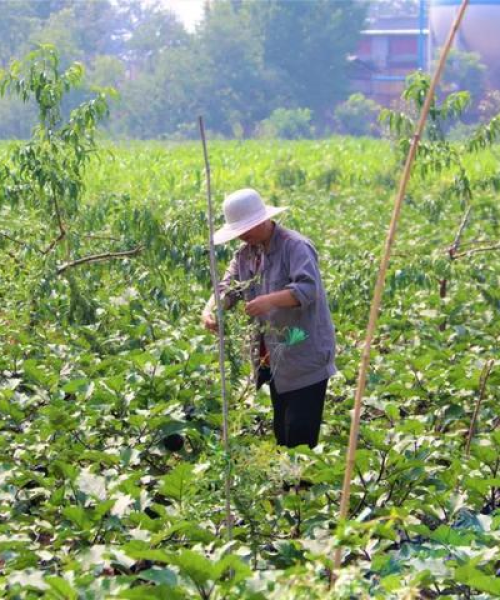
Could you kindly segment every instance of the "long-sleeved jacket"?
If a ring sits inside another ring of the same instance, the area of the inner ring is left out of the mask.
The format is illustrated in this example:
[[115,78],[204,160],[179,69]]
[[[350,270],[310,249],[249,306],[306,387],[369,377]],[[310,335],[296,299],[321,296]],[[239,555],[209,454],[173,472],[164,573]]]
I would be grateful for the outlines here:
[[270,356],[271,373],[278,393],[300,389],[328,378],[335,373],[335,333],[318,267],[317,255],[313,245],[308,239],[296,232],[276,224],[266,253],[263,248],[244,244],[236,251],[220,284],[220,289],[225,298],[226,307],[230,307],[240,299],[247,302],[258,296],[286,289],[290,290],[299,303],[297,307],[277,308],[258,318],[260,333],[253,341],[251,351],[255,370],[259,365],[260,335]]

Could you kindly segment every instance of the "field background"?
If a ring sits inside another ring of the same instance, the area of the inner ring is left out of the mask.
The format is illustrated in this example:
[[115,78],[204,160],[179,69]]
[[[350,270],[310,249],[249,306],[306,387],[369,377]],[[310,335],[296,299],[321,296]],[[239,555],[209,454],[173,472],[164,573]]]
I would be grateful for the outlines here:
[[[320,446],[314,450],[279,451],[272,440],[270,403],[265,390],[255,396],[243,356],[248,327],[240,311],[228,316],[227,332],[231,389],[231,435],[234,542],[225,544],[223,521],[223,479],[225,460],[220,441],[221,410],[215,339],[200,327],[200,312],[210,292],[204,174],[200,144],[143,143],[104,147],[87,169],[85,203],[73,225],[81,253],[145,244],[144,252],[129,260],[76,267],[68,276],[56,276],[55,267],[64,257],[41,258],[28,244],[44,232],[34,208],[30,216],[4,204],[0,210],[0,229],[29,243],[20,249],[1,239],[4,252],[0,269],[0,546],[4,598],[324,598],[329,591],[326,573],[335,543],[348,547],[348,563],[335,587],[335,598],[490,598],[500,596],[500,434],[499,403],[500,265],[497,251],[477,253],[451,260],[448,253],[464,214],[464,204],[449,192],[455,173],[447,171],[425,181],[415,174],[408,190],[383,301],[365,402],[349,524],[337,530],[338,506],[356,377],[372,292],[401,167],[389,141],[337,138],[317,142],[213,142],[209,147],[218,216],[224,194],[241,187],[256,187],[268,202],[290,207],[281,222],[311,238],[319,252],[321,269],[337,333],[339,373],[330,382]],[[466,165],[474,187],[473,210],[462,241],[464,251],[472,250],[478,241],[498,241],[500,221],[497,193],[481,183],[497,175],[499,149],[495,146]],[[466,456],[465,443],[486,362],[497,360],[486,384],[470,456]],[[283,483],[303,478],[315,483],[309,491],[283,493]],[[166,450],[163,440],[175,432],[185,437],[180,452]],[[220,273],[230,257],[230,247],[218,253]],[[1,145],[0,160],[13,146]]]

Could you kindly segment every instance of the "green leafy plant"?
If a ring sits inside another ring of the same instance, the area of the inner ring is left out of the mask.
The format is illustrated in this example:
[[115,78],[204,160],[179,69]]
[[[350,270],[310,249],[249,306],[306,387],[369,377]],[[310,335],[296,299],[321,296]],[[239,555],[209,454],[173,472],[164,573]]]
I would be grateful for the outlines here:
[[[142,247],[137,246],[131,250],[97,252],[81,256],[81,248],[89,239],[103,237],[98,232],[82,227],[82,199],[85,187],[84,181],[85,171],[92,157],[97,154],[97,126],[108,114],[107,95],[114,93],[110,89],[98,91],[94,98],[83,103],[71,111],[68,118],[64,116],[63,105],[68,94],[80,85],[84,74],[83,66],[76,62],[64,72],[60,71],[58,54],[54,47],[46,45],[29,54],[23,61],[13,62],[8,71],[2,73],[0,79],[0,96],[9,93],[17,96],[25,103],[34,101],[38,110],[38,123],[29,142],[15,147],[8,161],[4,162],[0,171],[0,181],[3,185],[0,200],[3,206],[10,207],[8,229],[1,236],[16,248],[19,257],[38,254],[39,267],[45,271],[40,287],[41,292],[51,287],[50,279],[82,264],[131,257],[141,251]],[[80,291],[77,279],[71,273],[68,277],[70,296],[69,318],[86,321],[93,318],[95,306]],[[34,226],[27,231],[24,225],[24,216],[29,216]]]
[[279,108],[274,110],[268,118],[260,123],[258,127],[258,137],[267,138],[279,138],[293,140],[291,139],[309,138],[313,137],[314,130],[311,123],[312,117],[312,111],[306,108],[292,109]]
[[[199,144],[171,146],[152,142],[119,146],[86,164],[81,202],[71,227],[116,238],[118,244],[145,243],[140,258],[71,269],[94,317],[87,322],[67,320],[68,292],[65,276],[49,279],[38,302],[38,320],[30,324],[32,296],[39,291],[41,262],[53,273],[57,264],[2,237],[0,271],[0,595],[6,598],[153,598],[229,600],[370,599],[495,597],[500,541],[498,310],[500,265],[495,251],[469,253],[499,239],[500,213],[493,180],[498,169],[496,147],[488,145],[462,157],[472,192],[472,208],[459,240],[456,260],[448,255],[465,215],[460,196],[446,192],[457,173],[456,166],[414,175],[405,203],[376,336],[354,472],[349,521],[337,522],[351,411],[368,310],[395,180],[396,154],[387,140],[341,138],[290,143],[249,140],[243,144],[211,143],[215,201],[220,209],[225,190],[255,186],[270,200],[291,205],[284,222],[310,237],[319,252],[321,272],[337,331],[337,373],[329,382],[319,447],[287,449],[274,444],[271,401],[266,385],[255,393],[244,348],[250,332],[244,311],[227,314],[228,360],[231,376],[230,423],[232,541],[226,541],[224,479],[228,462],[221,439],[221,413],[216,340],[199,325],[201,311],[209,294],[206,217]],[[4,203],[0,209],[6,232],[13,213],[26,231],[37,231],[39,215]],[[300,170],[300,185],[278,186],[278,175],[286,164]],[[343,564],[333,585],[328,577],[336,547],[343,549]],[[281,331],[283,342],[303,344],[304,333],[293,329]],[[0,145],[0,165],[9,164],[14,145]],[[217,256],[221,272],[234,248],[220,247]],[[65,261],[63,240],[49,255]],[[183,447],[172,451],[166,441],[183,438]],[[111,241],[93,239],[92,244],[105,249]],[[77,250],[85,257],[90,247],[82,244]]]
[[359,136],[373,136],[378,137],[380,134],[380,127],[378,121],[378,115],[381,108],[374,100],[367,98],[362,93],[357,93],[351,95],[346,101],[338,105],[334,111],[335,126],[338,131],[343,134]]

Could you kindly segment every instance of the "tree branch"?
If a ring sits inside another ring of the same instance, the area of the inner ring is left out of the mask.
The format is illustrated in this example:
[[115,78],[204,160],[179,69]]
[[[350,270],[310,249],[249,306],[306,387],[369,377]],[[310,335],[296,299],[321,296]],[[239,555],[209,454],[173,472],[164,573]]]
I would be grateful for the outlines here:
[[500,248],[500,244],[494,244],[494,245],[475,248],[464,252],[460,253],[454,255],[454,258],[459,258],[472,255],[477,253],[490,251],[499,250]]
[[476,239],[461,243],[462,248],[470,246],[476,246],[482,244],[486,244],[491,242],[491,240],[485,239]]
[[26,246],[26,243],[22,241],[16,239],[12,237],[4,232],[0,231],[0,236],[1,236],[10,241],[20,246]]
[[485,365],[482,372],[480,380],[479,390],[479,394],[471,421],[465,449],[466,456],[469,456],[470,452],[470,447],[476,424],[479,413],[480,407],[485,395],[487,381],[491,373],[494,364],[494,360],[489,360]]
[[57,269],[57,274],[59,275],[63,273],[68,269],[92,262],[100,262],[113,259],[122,259],[137,255],[145,248],[142,244],[131,250],[118,252],[110,252],[99,254],[90,255],[70,262],[65,263]]
[[45,250],[40,250],[40,251],[43,255],[47,255],[55,246],[58,243],[66,236],[66,230],[62,229],[59,235],[49,244]]
[[54,198],[53,196],[57,220],[58,220],[58,224],[60,231],[60,239],[61,239],[65,236],[66,232],[64,225],[62,221],[61,212],[59,206],[59,204],[57,198],[57,194],[54,194]]
[[473,206],[469,206],[463,218],[453,243],[449,248],[448,252],[451,259],[455,259],[457,251],[460,245],[462,235],[468,222],[469,217]]

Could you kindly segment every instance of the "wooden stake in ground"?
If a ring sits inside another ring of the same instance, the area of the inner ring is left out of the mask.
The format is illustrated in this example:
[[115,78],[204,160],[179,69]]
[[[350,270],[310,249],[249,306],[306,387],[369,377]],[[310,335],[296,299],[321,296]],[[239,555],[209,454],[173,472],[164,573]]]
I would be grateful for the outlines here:
[[[358,381],[352,418],[343,487],[342,491],[339,521],[347,519],[348,514],[352,473],[354,468],[359,429],[362,401],[365,388],[371,348],[380,307],[391,250],[394,241],[401,208],[417,149],[434,96],[436,87],[439,81],[450,49],[468,4],[470,0],[463,0],[455,19],[442,52],[438,66],[431,83],[409,151],[404,168],[395,202],[391,221],[380,266],[371,306],[369,320],[362,357],[359,370]],[[334,557],[334,570],[331,578],[333,582],[335,571],[341,567],[341,548],[337,548]]]
[[215,253],[215,249],[213,240],[214,236],[213,215],[211,191],[210,166],[208,156],[203,118],[200,115],[199,120],[200,137],[202,141],[204,156],[206,176],[208,210],[209,232],[210,266],[212,283],[216,305],[218,326],[219,352],[219,365],[221,382],[223,417],[223,441],[225,456],[225,497],[226,529],[228,539],[232,539],[232,535],[230,501],[230,496],[231,484],[229,440],[228,433],[228,401],[226,385],[225,368],[225,353],[224,336],[223,313],[221,300],[219,290],[219,281],[218,277]]

